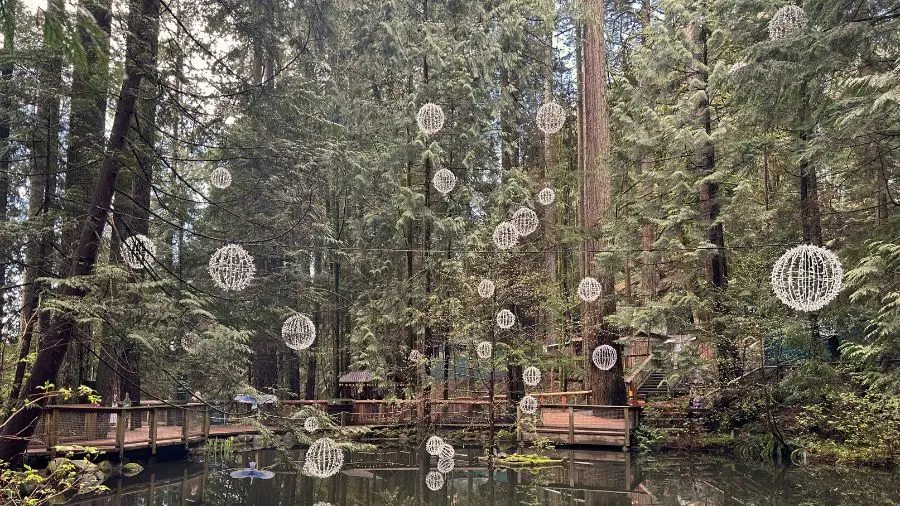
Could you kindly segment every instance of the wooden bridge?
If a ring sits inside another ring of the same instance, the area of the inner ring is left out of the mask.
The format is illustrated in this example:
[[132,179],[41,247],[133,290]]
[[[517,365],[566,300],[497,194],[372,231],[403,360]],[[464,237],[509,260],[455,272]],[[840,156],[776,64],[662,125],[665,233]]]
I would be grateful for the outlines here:
[[[250,422],[246,416],[229,413],[241,409],[249,416],[246,405],[218,411],[203,403],[172,404],[158,403],[127,407],[101,407],[86,405],[52,405],[45,408],[28,447],[28,455],[54,455],[66,447],[78,446],[95,448],[103,452],[114,452],[122,456],[125,452],[148,449],[154,456],[161,447],[187,447],[214,438],[258,433],[258,427]],[[541,406],[532,430],[523,430],[520,425],[517,435],[521,442],[545,437],[556,443],[626,448],[630,446],[631,434],[639,421],[639,408],[630,406],[602,406],[585,404],[587,391],[532,394],[539,399]],[[370,400],[355,401],[335,416],[342,426],[388,427],[417,425],[424,419],[429,426],[448,429],[485,429],[489,427],[490,401],[483,399],[429,400],[427,412],[421,400],[376,401]],[[323,411],[329,410],[328,401],[285,401],[266,409],[281,417],[288,417],[304,406],[316,406]],[[496,399],[493,408],[496,428],[511,427],[517,414],[504,399]]]

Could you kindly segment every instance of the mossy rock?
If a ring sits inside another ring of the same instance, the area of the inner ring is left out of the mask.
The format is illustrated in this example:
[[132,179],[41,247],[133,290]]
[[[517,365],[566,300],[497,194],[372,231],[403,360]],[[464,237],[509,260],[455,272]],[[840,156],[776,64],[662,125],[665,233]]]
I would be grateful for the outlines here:
[[502,467],[515,468],[528,468],[553,467],[561,465],[565,459],[556,459],[534,454],[512,454],[502,456],[497,459],[497,465]]

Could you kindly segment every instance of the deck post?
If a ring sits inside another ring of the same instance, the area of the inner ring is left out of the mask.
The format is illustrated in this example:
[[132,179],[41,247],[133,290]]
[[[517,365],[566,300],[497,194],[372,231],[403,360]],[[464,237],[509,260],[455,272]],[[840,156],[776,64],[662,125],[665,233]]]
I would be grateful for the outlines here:
[[209,439],[210,428],[211,422],[211,417],[209,407],[207,404],[204,411],[204,422],[203,429],[204,441]]
[[625,438],[623,447],[623,451],[628,451],[630,447],[631,441],[631,427],[633,422],[630,410],[628,406],[623,407],[624,412],[625,432]]
[[128,423],[126,416],[127,411],[123,408],[118,411],[116,430],[116,444],[118,448],[120,460],[124,458],[125,444],[125,428]]
[[516,419],[517,421],[516,426],[517,442],[522,442],[522,434],[521,425],[518,420],[521,420],[521,407],[517,405],[516,409],[517,411],[517,415]]
[[574,406],[568,406],[569,435],[569,443],[574,445],[575,441],[574,415]]
[[189,413],[187,409],[183,407],[178,408],[182,411],[182,438],[186,449],[189,448]]
[[53,408],[45,412],[45,425],[47,449],[52,454],[53,449],[56,445],[57,441],[57,422],[56,409]]
[[156,408],[152,408],[148,413],[148,423],[149,439],[151,447],[151,455],[156,455],[157,451],[157,412]]

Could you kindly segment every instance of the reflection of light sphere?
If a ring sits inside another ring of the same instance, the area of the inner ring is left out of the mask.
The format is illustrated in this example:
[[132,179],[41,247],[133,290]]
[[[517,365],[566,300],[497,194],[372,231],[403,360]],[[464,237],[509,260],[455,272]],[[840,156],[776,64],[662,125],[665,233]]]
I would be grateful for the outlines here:
[[540,370],[536,367],[530,366],[523,371],[523,382],[528,386],[535,386],[539,384],[541,379],[541,374]]
[[126,238],[122,243],[120,249],[120,254],[124,263],[133,269],[142,269],[150,263],[156,254],[156,248],[152,240],[144,235],[138,234]]
[[483,359],[487,359],[491,358],[492,354],[492,343],[488,341],[483,341],[478,344],[476,348],[476,352],[479,358]]
[[515,316],[512,312],[507,309],[501,309],[496,316],[496,322],[498,326],[503,329],[508,329],[512,327],[515,323]]
[[509,222],[501,222],[495,229],[493,233],[493,239],[497,247],[502,250],[506,250],[515,246],[518,241],[518,232],[515,226]]
[[519,236],[526,236],[532,233],[537,229],[539,222],[537,215],[534,211],[525,207],[521,207],[513,215],[511,222],[514,226]]
[[810,312],[820,310],[836,298],[842,287],[843,269],[838,257],[828,249],[811,245],[800,245],[789,250],[775,262],[771,275],[771,283],[774,292],[781,302],[798,311]]
[[319,422],[317,418],[311,416],[307,418],[304,422],[304,428],[308,433],[313,433],[319,430],[320,426]]
[[771,19],[768,26],[770,40],[779,40],[794,36],[806,28],[808,20],[806,13],[801,7],[794,5],[787,5],[778,9]]
[[444,440],[439,436],[433,435],[427,440],[426,445],[426,450],[428,454],[434,456],[439,455],[440,449],[443,444],[444,444]]
[[427,474],[425,479],[427,487],[432,491],[436,491],[441,489],[444,485],[444,475],[436,471],[432,471]]
[[536,398],[530,395],[526,395],[520,400],[519,405],[520,409],[522,413],[531,415],[536,413],[538,408],[538,402]]
[[440,473],[445,474],[450,473],[454,469],[455,465],[455,461],[453,458],[445,459],[440,457],[437,468]]
[[282,327],[282,337],[288,347],[294,350],[303,350],[309,348],[316,338],[316,329],[311,319],[305,315],[300,314],[290,316],[285,322]]
[[608,371],[614,366],[617,360],[617,352],[612,346],[604,344],[595,348],[592,353],[592,360],[596,367],[601,370]]
[[230,186],[232,182],[232,177],[230,173],[225,167],[219,167],[214,169],[210,177],[211,184],[215,187],[220,189],[224,189]]
[[577,291],[579,298],[586,302],[595,302],[600,296],[602,291],[602,287],[598,280],[592,277],[585,277],[580,282]]
[[539,191],[537,198],[538,202],[543,205],[548,205],[552,204],[555,200],[556,196],[555,192],[552,188],[546,187]]
[[320,478],[326,478],[337,474],[343,466],[344,459],[343,450],[337,446],[335,442],[329,438],[321,438],[313,443],[309,448],[306,453],[304,469],[311,475]]
[[455,187],[457,180],[456,176],[449,170],[445,168],[442,168],[435,173],[432,179],[433,185],[437,191],[443,194],[447,194],[452,191]]
[[416,115],[416,121],[421,131],[429,135],[433,135],[442,129],[444,124],[445,118],[444,113],[441,107],[433,103],[425,103],[419,110]]
[[209,261],[208,270],[215,284],[222,289],[228,291],[239,291],[245,289],[253,279],[256,269],[251,255],[238,244],[229,244],[215,251]]
[[482,279],[477,288],[477,291],[480,297],[485,298],[489,298],[493,296],[495,292],[495,284],[489,279]]
[[551,102],[542,105],[539,109],[536,115],[536,122],[539,129],[546,134],[553,134],[561,130],[565,120],[565,111],[561,105]]

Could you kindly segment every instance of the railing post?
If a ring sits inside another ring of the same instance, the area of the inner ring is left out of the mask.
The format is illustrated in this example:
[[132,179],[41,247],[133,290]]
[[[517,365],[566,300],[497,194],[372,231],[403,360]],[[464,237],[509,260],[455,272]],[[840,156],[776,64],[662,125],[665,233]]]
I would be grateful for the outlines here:
[[206,405],[204,413],[204,424],[203,428],[204,440],[208,440],[209,438],[210,429],[211,421],[211,417],[210,413],[209,406]]
[[189,448],[189,411],[183,407],[178,408],[182,411],[182,438],[186,449]]
[[516,418],[517,422],[516,424],[517,442],[522,442],[522,433],[520,419],[521,421],[521,407],[517,405],[516,410],[517,410],[517,414]]
[[575,441],[574,418],[574,409],[573,405],[568,407],[569,429],[569,443],[574,445]]
[[53,448],[56,446],[57,440],[57,413],[55,408],[53,408],[48,411],[45,411],[45,428],[46,434],[47,450],[52,452]]
[[628,406],[622,408],[624,412],[625,432],[625,439],[623,447],[623,451],[627,451],[630,447],[631,429],[632,423],[631,414]]
[[116,444],[118,448],[120,460],[124,458],[125,444],[125,428],[128,423],[126,419],[126,408],[121,408],[118,413],[117,419],[116,436]]
[[151,454],[156,456],[157,450],[157,412],[156,408],[152,408],[148,413],[148,427],[149,439],[151,447]]

